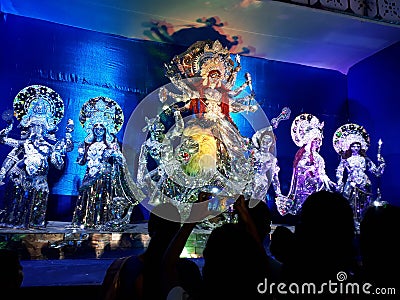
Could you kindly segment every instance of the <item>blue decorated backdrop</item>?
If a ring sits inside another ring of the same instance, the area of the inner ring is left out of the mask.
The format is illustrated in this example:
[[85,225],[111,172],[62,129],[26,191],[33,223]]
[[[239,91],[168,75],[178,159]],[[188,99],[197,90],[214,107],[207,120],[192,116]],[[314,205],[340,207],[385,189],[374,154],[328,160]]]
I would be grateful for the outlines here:
[[[186,48],[169,44],[129,39],[6,14],[1,16],[0,32],[0,87],[1,109],[12,109],[13,99],[20,90],[29,85],[38,84],[46,85],[59,93],[65,104],[65,117],[59,125],[59,134],[63,135],[66,122],[69,117],[75,121],[75,131],[73,135],[76,145],[84,139],[85,135],[78,118],[81,105],[90,98],[100,96],[108,97],[117,101],[122,108],[127,121],[136,107],[147,95],[168,82],[164,74],[164,63],[169,62],[174,55],[182,53]],[[348,80],[346,76],[336,71],[247,57],[242,57],[242,69],[251,74],[256,97],[262,108],[270,120],[278,115],[284,107],[290,107],[292,114],[289,120],[281,122],[275,132],[277,139],[277,155],[281,169],[280,176],[283,194],[288,193],[292,171],[292,160],[298,148],[291,140],[290,129],[292,120],[301,113],[310,113],[316,115],[320,120],[325,122],[324,140],[320,154],[325,157],[328,176],[334,179],[335,170],[340,160],[332,146],[332,136],[336,128],[350,120],[348,105]],[[50,220],[70,220],[72,210],[84,168],[75,163],[77,155],[76,150],[68,154],[65,170],[60,171],[52,170],[49,179],[52,194],[50,199],[48,216]],[[251,128],[245,120],[238,118],[235,121],[244,135],[251,136]],[[4,146],[0,148],[0,159],[3,160],[10,149]],[[126,123],[117,136],[122,143]],[[280,216],[276,215],[276,222],[284,222]],[[6,126],[5,122],[0,121],[0,129]],[[239,74],[239,81],[244,79],[244,74]],[[274,209],[273,200],[268,203]],[[384,191],[388,196],[392,191]],[[12,132],[16,137],[17,132]]]

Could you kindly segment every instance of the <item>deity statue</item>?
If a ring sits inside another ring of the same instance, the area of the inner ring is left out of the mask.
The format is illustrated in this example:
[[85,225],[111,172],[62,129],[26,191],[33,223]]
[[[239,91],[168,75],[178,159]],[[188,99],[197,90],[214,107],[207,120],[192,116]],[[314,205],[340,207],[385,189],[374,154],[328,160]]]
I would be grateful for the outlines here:
[[266,201],[266,196],[271,183],[276,195],[277,196],[281,196],[281,191],[279,177],[278,175],[280,170],[276,156],[275,157],[273,147],[275,143],[275,136],[271,126],[256,132],[252,137],[253,148],[252,149],[252,155],[255,173],[253,181],[248,187],[250,198],[256,200]]
[[308,196],[316,191],[325,190],[330,190],[336,184],[327,177],[325,170],[325,162],[323,158],[319,153],[323,138],[323,132],[324,122],[320,122],[318,118],[311,114],[303,113],[295,118],[292,123],[291,130],[292,139],[297,146],[300,147],[295,156],[293,163],[293,170],[290,188],[288,196],[277,196],[276,201],[278,212],[282,215],[290,214],[297,215],[301,209],[303,203]]
[[[166,65],[166,75],[172,82],[158,90],[159,101],[164,105],[163,111],[151,120],[155,120],[149,128],[150,136],[143,145],[140,155],[137,182],[144,183],[143,179],[153,178],[153,185],[158,187],[150,201],[169,201],[181,206],[195,201],[200,191],[211,192],[221,197],[231,197],[243,193],[254,177],[254,169],[249,140],[241,134],[231,115],[235,113],[255,113],[259,107],[255,99],[250,74],[245,74],[245,82],[235,89],[237,73],[241,70],[239,54],[233,61],[228,50],[217,41],[200,41],[189,47],[187,51],[174,57],[170,63]],[[167,122],[173,115],[175,125],[170,127]],[[222,201],[220,209],[226,208],[226,202]],[[152,157],[153,167],[149,163],[149,157]],[[244,93],[247,87],[249,92]]]
[[[172,166],[176,161],[174,161],[174,150],[172,144],[172,142],[182,134],[184,127],[184,122],[179,110],[173,111],[175,127],[167,132],[165,126],[161,121],[159,114],[155,118],[149,119],[145,117],[147,125],[142,131],[148,131],[150,137],[142,145],[140,150],[139,163],[137,175],[137,181],[140,187],[150,195],[149,203],[154,206],[159,204],[165,202],[164,197],[171,196],[169,192],[169,185],[173,184],[168,177],[167,170],[168,166]],[[151,158],[156,166],[150,167],[152,170],[148,173],[148,163]],[[172,111],[169,107],[163,112],[166,114],[171,115]]]
[[337,191],[341,193],[349,200],[353,210],[356,227],[358,228],[365,211],[371,204],[373,197],[372,183],[366,172],[368,172],[379,178],[383,173],[386,165],[384,159],[380,153],[381,141],[379,141],[378,155],[377,156],[378,166],[367,156],[366,152],[370,145],[370,136],[364,127],[353,123],[341,125],[336,131],[333,136],[333,146],[335,150],[341,157],[340,162],[336,171]]
[[85,140],[79,145],[77,163],[82,166],[86,166],[86,171],[79,189],[79,193],[71,224],[68,228],[88,229],[112,231],[123,231],[129,223],[133,209],[144,197],[143,193],[132,179],[118,141],[116,135],[123,125],[124,119],[123,112],[118,103],[107,97],[100,96],[90,99],[81,106],[79,120],[87,134]]
[[[209,41],[205,42],[201,41],[194,44],[184,53],[175,57],[167,67],[167,75],[173,85],[180,93],[175,93],[164,88],[160,88],[160,100],[164,102],[170,96],[176,104],[183,103],[182,111],[188,111],[194,115],[189,124],[185,124],[185,128],[193,127],[195,132],[199,129],[207,132],[216,139],[217,147],[225,147],[224,153],[231,151],[231,157],[242,156],[243,150],[246,146],[240,133],[230,114],[244,112],[254,112],[259,108],[254,100],[255,94],[252,88],[250,73],[245,74],[246,80],[241,86],[234,88],[236,82],[237,74],[241,69],[240,62],[240,56],[236,55],[235,62],[231,59],[229,51],[217,41],[213,42]],[[251,93],[239,98],[246,87],[250,87]]]
[[48,175],[51,164],[56,168],[61,170],[64,166],[64,158],[67,152],[72,151],[74,147],[71,136],[74,126],[72,120],[68,120],[65,137],[58,139],[55,135],[57,127],[64,115],[64,105],[60,96],[53,90],[45,86],[33,85],[25,88],[18,93],[13,102],[14,115],[19,122],[20,134],[20,140],[8,136],[14,123],[10,115],[3,115],[10,125],[0,132],[0,143],[13,147],[7,156],[0,170],[0,177],[3,182],[6,178],[8,183],[5,208],[0,213],[0,226],[21,229],[44,229],[47,225],[46,217],[47,203],[49,194]]

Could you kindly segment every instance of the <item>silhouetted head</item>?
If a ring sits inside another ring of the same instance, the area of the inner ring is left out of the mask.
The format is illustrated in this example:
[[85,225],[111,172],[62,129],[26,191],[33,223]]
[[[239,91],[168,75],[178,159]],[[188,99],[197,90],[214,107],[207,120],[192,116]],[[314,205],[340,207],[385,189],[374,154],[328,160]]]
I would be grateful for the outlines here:
[[360,249],[361,257],[366,279],[382,283],[390,287],[392,282],[398,284],[398,276],[393,276],[394,272],[398,273],[400,266],[400,246],[398,242],[398,231],[400,227],[400,207],[388,204],[377,206],[371,206],[366,210],[360,225]]
[[354,222],[352,209],[348,200],[339,193],[328,191],[319,191],[313,193],[307,197],[302,206],[299,216],[299,223],[296,227],[296,231],[307,230],[307,233],[325,233],[325,236],[331,234],[339,237],[344,235],[348,238],[354,238]]
[[304,202],[301,210],[299,214],[299,220],[295,228],[295,235],[297,263],[301,265],[298,270],[304,278],[305,273],[315,279],[332,278],[334,279],[338,271],[347,271],[355,267],[355,262],[356,256],[354,244],[355,234],[355,229],[352,209],[348,200],[338,193],[329,191],[319,191],[310,195]]
[[[250,199],[245,201],[247,207],[250,215],[257,229],[257,231],[262,241],[270,232],[271,230],[271,212],[267,204],[263,201]],[[237,223],[241,226],[245,226],[245,223],[239,218]]]
[[254,299],[253,296],[257,296],[257,284],[263,280],[267,271],[267,266],[263,262],[265,258],[262,253],[254,238],[239,225],[231,223],[225,223],[211,232],[203,252],[204,264],[202,271],[207,293],[207,299]]
[[179,229],[181,225],[181,218],[178,210],[176,206],[171,203],[161,203],[153,208],[150,214],[148,222],[148,232],[151,239],[155,238],[164,240],[169,241],[173,238]]
[[0,249],[0,290],[9,289],[13,289],[18,288],[21,286],[23,279],[23,268],[20,262],[18,254],[14,251],[6,249]]
[[271,240],[269,245],[269,249],[272,255],[279,261],[283,263],[286,263],[290,261],[292,252],[294,248],[294,235],[292,231],[286,226],[281,225],[276,227],[271,236]]

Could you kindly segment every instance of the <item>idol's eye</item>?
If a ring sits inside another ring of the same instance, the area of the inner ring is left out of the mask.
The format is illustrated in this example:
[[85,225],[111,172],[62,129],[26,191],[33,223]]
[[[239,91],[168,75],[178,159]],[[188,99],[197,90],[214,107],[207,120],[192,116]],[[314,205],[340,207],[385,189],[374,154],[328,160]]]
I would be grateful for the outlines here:
[[220,73],[215,71],[216,72],[211,72],[209,73],[209,77],[214,78],[220,78],[221,76],[221,74]]

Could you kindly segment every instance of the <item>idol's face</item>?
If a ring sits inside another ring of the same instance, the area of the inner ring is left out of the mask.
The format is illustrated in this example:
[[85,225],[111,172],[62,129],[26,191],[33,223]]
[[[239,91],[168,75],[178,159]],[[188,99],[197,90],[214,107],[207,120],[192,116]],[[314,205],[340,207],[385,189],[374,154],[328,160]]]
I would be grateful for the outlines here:
[[31,137],[35,137],[39,138],[43,136],[45,133],[44,126],[41,124],[32,123],[30,129],[30,133]]
[[93,132],[95,136],[103,136],[105,133],[105,129],[103,125],[98,123],[93,126]]
[[151,132],[151,139],[157,141],[162,141],[164,137],[164,134],[162,130],[156,130]]
[[161,122],[157,121],[155,121],[150,127],[149,131],[152,140],[161,142],[164,138],[165,134],[164,133],[165,127]]
[[221,74],[220,72],[216,70],[213,70],[208,73],[208,78],[209,86],[210,86],[214,87],[218,85],[221,80]]
[[46,115],[48,111],[48,107],[46,105],[46,101],[42,99],[44,98],[39,98],[33,105],[33,111],[35,114]]
[[354,143],[352,144],[351,144],[350,148],[352,153],[354,154],[358,154],[361,148],[361,144],[359,143]]
[[272,145],[273,144],[273,140],[271,136],[267,135],[263,137],[261,143],[261,148],[265,149],[269,149]]

